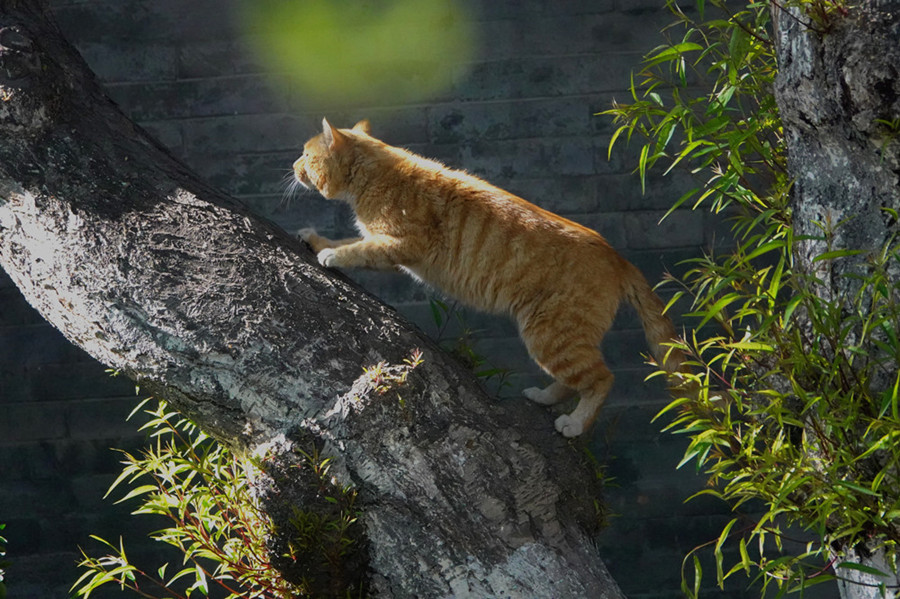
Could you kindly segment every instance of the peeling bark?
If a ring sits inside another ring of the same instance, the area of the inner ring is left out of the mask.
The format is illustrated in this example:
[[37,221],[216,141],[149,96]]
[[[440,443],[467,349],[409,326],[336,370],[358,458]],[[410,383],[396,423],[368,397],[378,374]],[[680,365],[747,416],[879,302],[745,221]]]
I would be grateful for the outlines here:
[[[95,358],[139,382],[143,390],[166,399],[223,442],[243,453],[270,455],[268,475],[256,481],[264,506],[278,527],[283,525],[292,505],[303,506],[302,484],[284,474],[298,461],[297,451],[318,448],[335,459],[334,475],[357,488],[365,538],[363,564],[373,594],[386,597],[489,596],[568,597],[620,597],[584,527],[595,518],[596,477],[581,455],[554,432],[547,412],[526,402],[499,404],[488,399],[472,376],[389,309],[341,276],[321,270],[306,247],[199,180],[115,108],[37,0],[0,0],[0,264],[44,317]],[[380,363],[401,367],[416,347],[422,350],[425,362],[410,372],[404,386],[385,390],[371,384],[363,369]]]
[[[801,8],[774,9],[779,67],[776,92],[788,148],[788,168],[793,179],[792,202],[794,235],[819,237],[799,242],[795,254],[796,268],[816,275],[821,282],[815,292],[826,300],[854,297],[859,290],[859,281],[846,275],[866,275],[870,252],[880,250],[898,231],[898,222],[884,209],[900,210],[900,140],[885,122],[900,122],[900,3],[896,0],[873,0],[849,5],[847,14],[828,24],[812,24]],[[880,583],[888,586],[887,596],[894,596],[900,584],[895,564],[890,564],[882,548],[862,547],[840,547],[844,559],[890,574],[885,578],[843,568],[838,574],[849,579],[839,585],[842,598],[882,598]],[[865,250],[860,255],[835,260],[814,261],[817,256],[834,249]],[[882,379],[870,381],[875,393],[893,386],[894,374],[886,372]]]

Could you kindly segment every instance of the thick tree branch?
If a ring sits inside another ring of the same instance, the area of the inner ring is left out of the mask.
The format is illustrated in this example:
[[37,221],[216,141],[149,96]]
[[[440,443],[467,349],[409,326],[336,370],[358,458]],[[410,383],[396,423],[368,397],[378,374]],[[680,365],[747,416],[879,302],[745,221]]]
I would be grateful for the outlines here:
[[[800,14],[801,8],[774,9],[779,67],[776,92],[787,144],[789,173],[794,181],[792,198],[794,237],[800,240],[795,248],[796,268],[816,276],[815,293],[824,300],[843,303],[846,313],[852,315],[852,303],[867,276],[874,253],[881,251],[900,231],[896,216],[900,206],[900,1],[880,0],[851,4],[820,32],[806,29],[807,15]],[[895,572],[884,578],[863,571],[844,568],[838,573],[851,580],[838,583],[843,597],[856,599],[881,597],[879,584],[886,584],[892,594],[900,583],[900,576]],[[882,546],[841,548],[843,559],[888,573],[895,567]],[[874,395],[894,385],[896,373],[886,370],[866,382]],[[857,254],[836,259],[816,259],[831,250],[862,250]],[[866,347],[874,357],[880,350],[876,347]],[[809,352],[817,352],[811,341]]]
[[[554,431],[548,414],[522,401],[509,408],[487,399],[473,378],[391,310],[344,279],[319,269],[309,251],[276,227],[254,217],[236,203],[200,181],[115,108],[37,1],[1,0],[0,5],[0,264],[43,316],[94,357],[141,383],[143,389],[167,399],[221,440],[242,452],[271,455],[270,479],[260,483],[264,504],[278,527],[285,524],[286,507],[303,502],[296,479],[271,473],[290,472],[298,451],[319,447],[336,458],[335,474],[359,489],[372,591],[383,596],[620,596],[581,525],[593,517],[594,473]],[[380,363],[401,367],[416,347],[424,351],[424,362],[411,373],[403,388],[381,393],[362,370]]]

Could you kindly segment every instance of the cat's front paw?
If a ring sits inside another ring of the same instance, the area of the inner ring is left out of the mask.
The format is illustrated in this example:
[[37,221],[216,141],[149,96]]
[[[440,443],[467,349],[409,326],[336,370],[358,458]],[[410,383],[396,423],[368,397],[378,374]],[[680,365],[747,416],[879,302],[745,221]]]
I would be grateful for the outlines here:
[[336,250],[332,248],[324,249],[317,254],[317,258],[320,264],[325,267],[330,267],[337,266]]
[[573,418],[568,414],[564,414],[555,419],[555,427],[557,431],[561,433],[564,437],[571,438],[581,435],[584,431],[584,423]]
[[544,390],[537,387],[531,387],[523,390],[522,395],[526,398],[535,403],[542,405],[552,405],[558,403],[552,398],[548,397]]
[[317,235],[317,231],[313,228],[302,228],[296,231],[295,236],[304,241],[308,242],[312,237]]

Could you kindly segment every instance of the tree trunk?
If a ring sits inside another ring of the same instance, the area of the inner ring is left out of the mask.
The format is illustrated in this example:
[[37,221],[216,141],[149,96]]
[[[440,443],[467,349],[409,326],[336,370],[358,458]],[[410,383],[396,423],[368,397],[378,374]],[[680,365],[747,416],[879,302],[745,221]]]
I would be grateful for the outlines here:
[[[257,482],[264,507],[278,528],[285,529],[294,506],[306,509],[302,476],[288,476],[299,452],[317,449],[334,458],[333,475],[357,488],[364,533],[355,569],[339,575],[351,582],[366,570],[371,592],[379,596],[621,597],[592,544],[584,525],[595,520],[596,476],[579,452],[554,432],[549,413],[524,401],[502,406],[486,397],[472,376],[392,311],[342,277],[321,270],[306,247],[201,182],[115,108],[37,0],[0,0],[0,264],[44,317],[95,358],[139,382],[143,390],[166,399],[223,442],[244,453],[269,455],[267,475]],[[388,373],[408,375],[404,383],[363,371],[381,363]],[[405,362],[418,347],[423,353],[423,363],[415,368]]]
[[[797,267],[820,278],[816,293],[827,300],[853,297],[860,283],[847,274],[865,275],[870,252],[834,260],[813,260],[827,251],[843,249],[878,251],[899,231],[894,210],[900,210],[900,21],[900,0],[872,0],[852,5],[815,24],[801,8],[775,9],[776,38],[779,66],[776,93],[788,148],[788,167],[793,181],[792,202],[795,237],[816,236],[798,243],[795,258]],[[843,598],[882,597],[878,584],[887,584],[889,596],[896,594],[900,579],[880,549],[861,547],[843,547],[844,559],[891,574],[885,578],[841,568],[837,574],[854,580],[840,584]],[[886,373],[882,380],[870,381],[876,392],[893,386],[894,374]]]

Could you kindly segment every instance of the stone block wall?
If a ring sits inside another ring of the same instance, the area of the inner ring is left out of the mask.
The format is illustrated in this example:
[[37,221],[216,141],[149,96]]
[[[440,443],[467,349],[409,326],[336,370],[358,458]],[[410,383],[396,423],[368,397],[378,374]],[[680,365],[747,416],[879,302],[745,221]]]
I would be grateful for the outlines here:
[[[654,282],[711,243],[717,224],[704,212],[678,211],[660,224],[660,218],[690,182],[684,174],[650,178],[645,195],[633,170],[636,155],[620,145],[607,160],[611,121],[595,115],[616,97],[626,99],[630,73],[645,52],[660,43],[659,30],[671,20],[660,0],[474,0],[467,5],[481,37],[477,54],[451,88],[430,101],[403,105],[313,107],[299,93],[283,90],[248,47],[234,0],[53,0],[58,21],[121,108],[205,178],[288,230],[312,225],[328,236],[351,233],[349,210],[310,193],[285,198],[286,178],[304,140],[317,132],[322,115],[341,127],[369,117],[376,136],[484,177],[536,203],[599,231]],[[8,522],[11,597],[63,597],[74,577],[75,548],[95,532],[114,540],[125,529],[127,542],[137,543],[148,526],[125,517],[128,510],[100,499],[116,470],[117,457],[108,447],[137,448],[143,437],[124,418],[136,401],[131,383],[108,377],[103,367],[69,344],[30,309],[4,276],[0,281],[0,521]],[[709,501],[682,502],[704,484],[690,469],[676,472],[684,441],[663,433],[650,421],[667,400],[661,384],[642,380],[650,373],[640,354],[647,351],[636,315],[625,308],[603,345],[617,384],[588,445],[614,480],[607,494],[611,525],[598,539],[599,549],[625,593],[634,598],[680,597],[680,566],[686,550],[715,538],[730,516],[727,508]],[[531,363],[510,321],[462,311],[477,348],[492,365],[513,371],[496,390],[511,402],[523,387],[546,380]],[[432,314],[432,292],[397,275],[359,272],[352,275],[428,332],[452,342],[461,325],[439,326]],[[703,596],[755,596],[740,580],[732,589]]]

